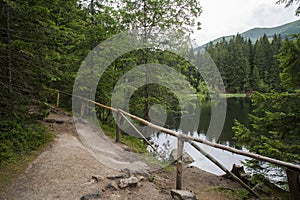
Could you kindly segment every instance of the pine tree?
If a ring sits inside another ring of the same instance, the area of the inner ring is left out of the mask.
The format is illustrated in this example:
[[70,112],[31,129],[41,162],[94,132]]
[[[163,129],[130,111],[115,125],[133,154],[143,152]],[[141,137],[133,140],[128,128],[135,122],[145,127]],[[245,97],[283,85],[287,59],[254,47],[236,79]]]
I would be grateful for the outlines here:
[[265,83],[268,76],[268,70],[269,66],[268,57],[269,53],[267,51],[269,50],[265,47],[268,46],[268,41],[266,36],[263,36],[265,37],[259,39],[255,44],[254,46],[254,50],[253,69],[256,68],[257,68],[259,72],[259,76],[262,81],[261,80],[261,85],[259,85],[260,90],[267,90],[267,87]]
[[227,70],[227,79],[229,80],[229,84],[228,87],[234,92],[243,92],[247,89],[249,88],[249,81],[250,67],[248,55],[248,47],[243,38],[239,35],[236,35],[238,36],[232,38],[229,43],[229,50],[230,54],[229,61],[229,65],[226,70]]
[[283,44],[279,54],[278,58],[280,62],[280,67],[282,68],[282,72],[280,73],[280,77],[282,81],[283,86],[287,89],[299,89],[300,87],[300,38],[300,34],[296,35],[294,35],[295,40],[293,41],[286,40]]

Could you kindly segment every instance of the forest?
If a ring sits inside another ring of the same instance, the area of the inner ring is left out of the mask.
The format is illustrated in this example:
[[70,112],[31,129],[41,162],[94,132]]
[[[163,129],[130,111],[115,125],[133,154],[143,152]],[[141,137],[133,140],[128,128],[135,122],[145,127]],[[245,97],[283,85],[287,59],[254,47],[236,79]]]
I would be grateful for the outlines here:
[[[68,93],[72,93],[75,78],[82,62],[89,52],[101,42],[116,34],[131,30],[143,30],[147,33],[151,32],[157,35],[163,29],[167,29],[171,32],[181,32],[188,36],[194,27],[200,27],[201,23],[197,21],[202,11],[199,2],[195,0],[140,1],[122,0],[117,2],[105,1],[88,1],[68,0],[64,1],[28,0],[1,0],[0,21],[1,25],[0,34],[0,120],[0,168],[7,163],[13,162],[37,149],[52,140],[53,135],[37,122],[49,114],[50,107],[55,103],[56,93],[50,91],[58,90]],[[246,127],[237,121],[234,128],[236,134],[235,138],[239,145],[244,145],[250,151],[293,163],[300,164],[300,33],[286,38],[276,35],[270,41],[265,35],[256,41],[246,40],[238,34],[228,41],[224,39],[215,44],[209,43],[205,49],[214,61],[222,76],[227,93],[240,93],[249,95],[255,107],[250,117],[252,126]],[[201,64],[201,52],[189,49],[189,60],[185,60],[172,53],[154,49],[142,49],[126,54],[114,61],[101,78],[96,95],[96,101],[106,105],[111,105],[110,99],[114,86],[121,76],[137,65],[148,63],[158,63],[168,65],[182,74],[189,83],[192,90],[201,95],[207,95],[207,89],[206,84],[191,63]],[[132,113],[147,119],[150,105],[163,104],[167,109],[169,115],[180,115],[179,103],[172,91],[155,84],[149,84],[135,92],[130,102],[130,109]],[[114,124],[111,112],[97,107],[97,116],[102,123],[112,126]],[[71,96],[61,94],[61,107],[67,110],[71,110]],[[256,168],[260,163],[255,162],[251,165]]]
[[272,90],[281,90],[279,75],[280,72],[279,63],[275,56],[279,53],[279,49],[281,48],[283,40],[280,35],[275,34],[271,42],[269,40],[266,35],[253,43],[250,39],[246,41],[238,34],[227,43],[224,37],[223,40],[214,45],[211,42],[206,48],[206,50],[215,62],[222,76],[226,89],[226,93],[244,93],[254,91],[266,92]]

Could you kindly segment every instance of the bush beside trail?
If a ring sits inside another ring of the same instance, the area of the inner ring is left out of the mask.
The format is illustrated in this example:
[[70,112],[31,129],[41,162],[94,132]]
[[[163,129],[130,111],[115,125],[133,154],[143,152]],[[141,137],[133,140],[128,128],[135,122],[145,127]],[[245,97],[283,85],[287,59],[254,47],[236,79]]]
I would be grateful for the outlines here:
[[36,122],[21,122],[9,120],[0,122],[0,167],[6,163],[15,162],[19,158],[23,156],[30,155],[32,152],[37,150],[49,142],[53,139],[53,135],[44,127]]

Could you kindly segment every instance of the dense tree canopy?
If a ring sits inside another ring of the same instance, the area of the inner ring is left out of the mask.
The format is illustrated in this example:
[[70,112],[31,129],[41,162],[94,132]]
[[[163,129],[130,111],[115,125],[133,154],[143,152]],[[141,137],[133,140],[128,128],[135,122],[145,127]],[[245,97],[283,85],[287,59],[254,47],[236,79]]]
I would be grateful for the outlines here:
[[211,43],[206,47],[207,52],[209,53],[216,64],[222,76],[227,92],[232,93],[241,93],[253,91],[263,91],[278,90],[280,89],[279,74],[279,64],[275,57],[281,46],[282,40],[280,35],[274,35],[271,43],[266,35],[265,35],[254,43],[250,40],[244,40],[239,34],[227,41],[224,39],[215,44]]
[[287,89],[299,89],[300,87],[300,40],[300,36],[299,34],[292,37],[296,39],[293,41],[285,41],[280,53],[278,56],[278,58],[280,62],[280,67],[282,68],[282,72],[280,74],[283,86]]

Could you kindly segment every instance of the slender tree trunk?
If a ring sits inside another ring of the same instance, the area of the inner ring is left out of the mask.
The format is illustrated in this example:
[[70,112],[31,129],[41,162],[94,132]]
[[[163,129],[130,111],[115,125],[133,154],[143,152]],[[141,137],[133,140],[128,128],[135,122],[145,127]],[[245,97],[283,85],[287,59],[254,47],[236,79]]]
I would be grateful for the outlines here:
[[[150,85],[149,87],[150,79],[150,75],[148,67],[146,67],[146,96],[147,100],[146,105],[147,115],[146,119],[149,120],[150,120],[149,112],[150,108]],[[145,64],[147,64],[147,59],[145,56]]]
[[94,23],[94,19],[95,11],[94,4],[94,0],[91,0],[91,5],[90,3],[91,9],[91,13],[92,19],[91,17],[92,23],[93,25]]
[[6,6],[6,30],[7,48],[7,61],[8,77],[8,81],[9,93],[12,93],[12,66],[11,49],[10,45],[11,43],[11,38],[10,31],[11,27],[10,10],[9,6]]
[[[94,27],[96,25],[95,20],[95,5],[94,0],[91,0],[90,6],[91,20],[91,24],[92,22],[91,26]],[[91,50],[95,48],[97,45],[96,40],[97,39],[93,37],[93,41],[91,43]]]
[[[150,120],[149,114],[150,106],[150,89],[149,85],[150,81],[150,75],[148,67],[146,67],[146,99],[146,117],[147,120]],[[143,42],[146,43],[147,41],[147,26],[146,17],[144,17],[144,35]],[[143,49],[143,64],[147,64],[148,62],[147,55],[146,56],[144,51]],[[146,16],[146,4],[144,0],[144,13]],[[147,51],[146,50],[146,55],[147,53]]]

